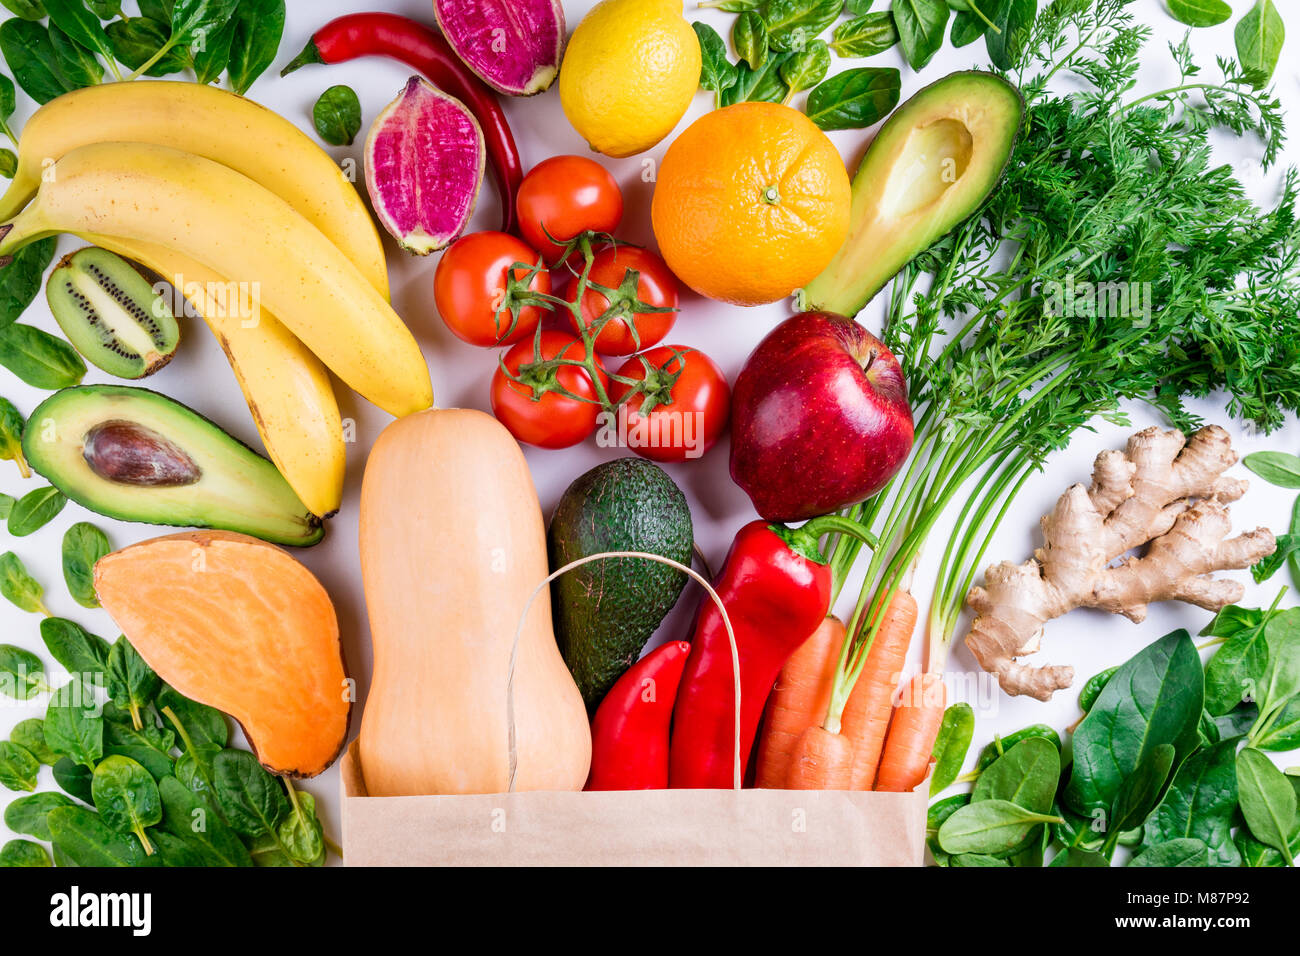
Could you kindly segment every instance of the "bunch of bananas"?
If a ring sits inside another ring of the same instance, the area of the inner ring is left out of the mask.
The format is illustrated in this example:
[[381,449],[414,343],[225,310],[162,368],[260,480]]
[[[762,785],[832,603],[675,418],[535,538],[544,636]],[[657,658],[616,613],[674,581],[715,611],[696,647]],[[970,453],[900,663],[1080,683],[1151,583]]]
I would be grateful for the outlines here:
[[[16,175],[0,202],[0,256],[8,256],[24,244],[52,234],[69,233],[135,261],[161,275],[185,293],[220,342],[234,370],[269,455],[306,507],[322,517],[339,509],[346,457],[340,414],[325,367],[375,405],[399,417],[433,405],[429,370],[414,337],[388,303],[387,271],[380,237],[354,186],[325,152],[283,117],[234,93],[193,83],[136,81],[85,88],[59,97],[37,110],[22,133]],[[252,319],[213,297],[211,289],[230,289],[230,279],[254,289],[260,306]]]

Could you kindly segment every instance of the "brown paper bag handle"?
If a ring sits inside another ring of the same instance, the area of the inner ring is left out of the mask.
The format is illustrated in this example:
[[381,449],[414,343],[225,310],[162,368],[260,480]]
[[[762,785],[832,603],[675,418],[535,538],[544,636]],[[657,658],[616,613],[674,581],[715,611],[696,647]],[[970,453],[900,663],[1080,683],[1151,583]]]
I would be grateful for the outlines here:
[[733,788],[739,790],[742,786],[741,749],[741,688],[738,647],[730,619],[722,600],[708,581],[693,569],[674,560],[658,554],[635,551],[611,551],[597,553],[574,560],[548,575],[531,593],[522,611],[513,640],[507,678],[507,710],[509,777],[508,792],[514,792],[517,772],[517,739],[514,709],[514,692],[513,685],[519,642],[530,610],[536,598],[553,581],[569,571],[593,561],[609,558],[637,558],[651,560],[674,568],[690,576],[704,588],[721,615],[729,640],[733,667],[735,700],[735,726],[733,764]]

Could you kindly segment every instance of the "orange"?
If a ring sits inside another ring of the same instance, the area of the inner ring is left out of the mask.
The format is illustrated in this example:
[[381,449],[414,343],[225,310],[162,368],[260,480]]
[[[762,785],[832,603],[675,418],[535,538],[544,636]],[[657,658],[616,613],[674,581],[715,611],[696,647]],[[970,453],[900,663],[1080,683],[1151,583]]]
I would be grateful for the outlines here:
[[661,164],[652,201],[652,225],[663,258],[682,281],[701,294],[720,301],[749,306],[777,301],[813,279],[826,267],[846,238],[850,219],[850,181],[837,149],[820,129],[801,112],[777,103],[745,102],[711,112],[698,119],[672,143]]

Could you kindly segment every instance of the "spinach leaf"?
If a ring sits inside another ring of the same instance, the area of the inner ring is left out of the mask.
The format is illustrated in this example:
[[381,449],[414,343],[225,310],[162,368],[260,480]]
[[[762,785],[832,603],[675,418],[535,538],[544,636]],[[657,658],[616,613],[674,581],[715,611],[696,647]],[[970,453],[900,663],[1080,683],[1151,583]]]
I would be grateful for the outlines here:
[[230,57],[237,23],[233,19],[221,25],[215,25],[198,34],[191,45],[192,63],[197,82],[206,85],[217,81],[225,69]]
[[1049,865],[1051,867],[1109,867],[1109,861],[1100,853],[1078,847],[1070,846],[1056,854]]
[[71,758],[65,756],[60,758],[53,767],[53,774],[56,782],[64,792],[88,804],[92,802],[91,786],[93,769],[74,762]]
[[215,810],[205,795],[195,793],[171,776],[163,776],[158,783],[163,809],[162,829],[192,845],[205,861],[203,865],[216,866],[251,867],[253,863],[248,850]]
[[1222,0],[1166,0],[1170,14],[1181,23],[1196,28],[1213,26],[1226,21],[1232,14],[1231,8]]
[[7,520],[8,516],[11,512],[12,508],[16,501],[12,496],[4,493],[0,493],[0,520]]
[[702,65],[700,82],[701,88],[715,93],[715,107],[723,105],[721,97],[724,91],[735,85],[738,79],[737,69],[728,58],[725,42],[713,28],[700,22],[694,22],[692,25],[700,45],[702,58]]
[[57,25],[51,24],[49,28],[50,41],[60,70],[67,83],[75,89],[96,85],[103,79],[104,68],[92,51],[83,46],[60,29]]
[[33,836],[41,840],[48,841],[53,839],[46,819],[49,811],[58,807],[75,805],[72,800],[60,793],[50,791],[33,794],[15,799],[4,810],[4,824],[15,833]]
[[20,609],[32,613],[49,614],[42,603],[43,587],[27,571],[21,560],[12,552],[5,552],[0,558],[0,594]]
[[356,92],[346,85],[334,85],[323,92],[313,107],[313,123],[322,140],[334,146],[351,146],[361,126],[361,107]]
[[1046,813],[1051,809],[1060,776],[1060,753],[1051,741],[1041,737],[1029,737],[1016,744],[981,773],[972,791],[972,803],[993,799],[1009,801],[1034,812]]
[[1288,862],[1295,856],[1289,843],[1296,826],[1297,810],[1297,795],[1288,779],[1263,753],[1251,748],[1245,748],[1237,756],[1236,761],[1240,806],[1250,832],[1255,839],[1277,850]]
[[36,789],[40,765],[34,756],[23,747],[6,740],[0,742],[0,784],[11,790],[32,792]]
[[155,781],[140,763],[120,755],[111,755],[103,759],[93,771],[92,794],[94,804],[103,822],[118,833],[133,833],[140,841],[147,855],[154,851],[144,828],[160,823],[162,816],[161,798]]
[[960,854],[952,857],[949,866],[956,867],[1010,867],[1010,863],[1003,859],[985,854]]
[[7,842],[0,850],[0,867],[48,867],[52,865],[48,852],[40,845],[31,841],[16,839]]
[[1249,454],[1242,459],[1242,464],[1270,484],[1287,489],[1300,489],[1300,457],[1289,453],[1274,451],[1263,451]]
[[128,715],[118,710],[115,705],[109,704],[104,709],[105,725],[104,747],[106,755],[118,755],[130,758],[143,766],[156,780],[172,774],[174,763],[171,751],[175,746],[175,736],[172,731],[158,727],[154,721],[152,712],[141,728],[136,728]]
[[138,730],[143,727],[141,712],[151,701],[161,685],[159,677],[137,652],[126,637],[122,635],[110,648],[106,666],[107,690],[116,706],[129,712],[133,727]]
[[929,807],[927,814],[926,841],[932,855],[939,866],[948,866],[950,857],[938,844],[938,832],[944,822],[958,809],[970,803],[970,794],[961,793],[936,802]]
[[0,50],[20,87],[41,105],[74,88],[63,75],[47,29],[41,24],[24,19],[14,18],[0,23]]
[[1010,70],[1019,65],[1025,41],[1033,25],[1037,11],[1037,0],[997,0],[990,18],[997,30],[989,29],[984,33],[987,52],[994,65],[1003,70]]
[[11,371],[23,382],[36,388],[51,390],[70,387],[80,383],[86,372],[86,367],[80,355],[64,340],[32,326],[15,323],[0,331],[0,364]]
[[[96,53],[105,57],[116,79],[121,79],[108,38],[98,16],[91,12],[81,0],[44,0],[50,21],[52,39],[61,33],[68,44],[78,46],[85,50],[94,66],[90,67],[83,57],[78,56],[84,72],[71,71],[67,69],[67,57],[71,52],[70,48],[64,55],[64,75],[76,80],[95,73],[94,79],[81,85],[92,85],[100,80],[103,74],[102,67],[95,58]],[[54,47],[58,53],[60,44],[56,41]]]
[[1044,724],[1033,724],[1012,733],[1004,737],[995,736],[994,740],[985,746],[981,751],[977,761],[976,772],[981,773],[1000,757],[1024,740],[1032,738],[1042,738],[1048,740],[1060,753],[1061,747],[1060,737],[1054,729]]
[[1266,721],[1292,698],[1300,694],[1300,608],[1291,608],[1278,613],[1267,621],[1264,631],[1269,657],[1261,686],[1260,705],[1261,720]]
[[1244,703],[1222,716],[1213,718],[1219,739],[1226,740],[1240,737],[1246,734],[1258,719],[1258,709],[1254,703]]
[[[1288,557],[1288,563],[1293,587],[1300,589],[1300,554],[1293,552]],[[1293,538],[1300,538],[1300,495],[1293,504],[1291,521],[1289,532]]]
[[1268,84],[1276,66],[1285,37],[1284,23],[1272,0],[1256,0],[1255,6],[1235,25],[1234,36],[1238,59],[1249,82],[1257,89],[1262,88]]
[[316,814],[314,797],[310,794],[297,792],[286,778],[286,786],[291,805],[289,816],[279,825],[278,838],[286,853],[296,862],[312,865],[323,863],[325,852],[323,828]]
[[974,711],[968,703],[960,702],[949,706],[944,714],[932,753],[934,769],[931,779],[930,794],[934,796],[952,784],[960,774],[974,731]]
[[130,68],[149,77],[162,77],[184,71],[189,66],[183,51],[172,48],[155,60],[153,55],[167,44],[171,28],[165,23],[145,15],[111,22],[105,28],[116,59]]
[[225,748],[229,740],[229,727],[223,714],[216,709],[189,699],[170,686],[164,685],[157,698],[157,706],[172,722],[182,736],[184,750],[194,746],[211,746],[220,749]]
[[869,68],[864,67],[846,70],[826,80],[813,90],[806,105],[807,115],[823,130],[864,128],[873,125],[889,113],[897,103],[900,95],[900,74],[896,68]]
[[1118,669],[1118,665],[1106,669],[1094,675],[1086,682],[1079,695],[1079,708],[1086,714],[1093,706],[1105,685]]
[[1096,809],[1110,811],[1125,779],[1134,774],[1160,744],[1170,744],[1176,748],[1176,759],[1187,754],[1199,740],[1197,730],[1203,706],[1203,676],[1197,650],[1186,631],[1175,631],[1151,644],[1120,667],[1101,692],[1092,709],[1080,723],[1073,737],[1074,766],[1065,791],[1065,804],[1084,817]]
[[732,41],[740,60],[746,62],[751,69],[759,69],[768,55],[768,36],[766,24],[761,16],[756,11],[748,11],[739,15],[733,24]]
[[[0,149],[0,176],[7,179],[13,179],[17,171],[18,163],[16,154],[8,148]],[[0,120],[0,132],[6,132],[5,124]]]
[[104,723],[102,714],[94,701],[83,699],[90,695],[81,693],[81,686],[74,681],[58,689],[54,694],[45,716],[44,731],[47,744],[55,751],[92,770],[103,755]]
[[[52,237],[30,243],[15,253],[11,262],[0,270],[0,331],[8,328],[22,315],[40,291],[45,271],[50,264],[56,251],[56,238]],[[0,25],[0,36],[4,26]]]
[[50,690],[45,677],[43,664],[37,656],[22,648],[12,645],[0,645],[0,691],[9,697],[19,700],[28,700],[41,693]]
[[899,35],[891,12],[885,11],[865,14],[840,24],[833,31],[830,47],[839,57],[866,57],[886,51],[898,43]]
[[31,473],[22,448],[22,438],[25,431],[25,420],[14,405],[5,398],[0,397],[0,460],[14,460],[23,479],[30,477]]
[[[949,36],[950,41],[954,48],[961,48],[974,42],[984,35],[988,27],[986,23],[973,13],[968,11],[959,11],[953,20],[953,24]],[[1058,859],[1067,854],[1058,854]]]
[[1293,697],[1271,716],[1253,741],[1253,746],[1262,751],[1285,752],[1300,748],[1300,697]]
[[1251,574],[1256,583],[1261,583],[1272,577],[1284,564],[1295,560],[1300,551],[1300,535],[1288,534],[1276,535],[1276,549],[1270,554],[1265,556],[1251,566]]
[[45,741],[43,726],[43,720],[39,718],[29,718],[17,723],[10,733],[9,740],[30,752],[40,763],[53,766],[59,758],[57,754],[49,748]]
[[787,105],[794,94],[819,84],[829,71],[831,58],[829,49],[825,42],[819,39],[813,39],[803,50],[792,53],[779,69],[778,74],[788,89],[784,101]]
[[1194,838],[1178,838],[1151,847],[1138,854],[1128,865],[1135,867],[1204,867],[1210,865],[1211,854],[1209,848],[1202,840]]
[[895,0],[892,12],[904,56],[913,70],[919,71],[925,67],[942,46],[950,10],[945,0]]
[[942,824],[938,832],[938,841],[941,848],[949,854],[978,853],[994,855],[1012,850],[1024,841],[1039,824],[1057,822],[1060,818],[1050,814],[1036,813],[1005,800],[984,800],[959,808]]
[[61,850],[79,867],[126,867],[157,866],[159,861],[145,853],[140,842],[129,836],[116,832],[105,823],[98,814],[84,807],[73,806],[52,809],[47,817],[56,851]]
[[781,67],[792,54],[786,53],[775,53],[767,58],[763,67],[757,70],[751,70],[744,63],[735,65],[737,76],[736,82],[722,93],[721,101],[723,106],[746,101],[781,102],[787,94],[787,89],[779,75]]
[[1229,740],[1201,750],[1189,757],[1179,769],[1165,798],[1144,824],[1144,842],[1152,847],[1182,838],[1197,838],[1209,848],[1212,865],[1239,866],[1240,855],[1231,838],[1237,804],[1237,781],[1235,761],[1236,741]]
[[90,633],[76,623],[67,619],[52,617],[41,622],[40,630],[42,639],[51,656],[76,680],[88,691],[105,683],[105,672],[111,647],[106,640]]
[[85,0],[87,7],[101,20],[108,20],[116,16],[122,15],[122,12],[120,0]]
[[66,497],[52,485],[32,490],[17,501],[10,513],[7,524],[9,533],[16,537],[28,536],[43,527],[59,514],[67,502]]
[[0,4],[21,19],[31,21],[38,21],[44,19],[47,14],[46,10],[41,0],[0,0]]
[[140,0],[139,5],[141,15],[162,23],[169,35],[171,28],[171,19],[175,0]]
[[64,578],[70,593],[76,602],[84,607],[95,608],[100,606],[93,584],[93,570],[96,562],[111,551],[107,537],[101,529],[87,522],[77,522],[66,531],[62,543],[62,566]]
[[227,73],[232,87],[237,94],[244,95],[253,83],[274,61],[282,38],[285,20],[285,0],[240,0],[235,20],[235,30]]
[[215,797],[227,820],[236,831],[247,837],[255,837],[261,834],[277,834],[279,825],[290,812],[290,803],[280,782],[263,768],[252,754],[244,751],[228,749],[217,754],[214,760]]
[[173,0],[170,19],[171,33],[168,39],[169,44],[183,45],[194,49],[196,44],[201,45],[206,44],[213,34],[231,19],[236,11],[238,0]]
[[1282,854],[1276,850],[1261,843],[1242,831],[1233,839],[1240,853],[1243,867],[1284,867],[1286,862]]
[[[16,96],[13,81],[6,75],[0,73],[0,132],[16,145],[17,138],[8,124],[16,108]],[[7,177],[12,178],[14,172],[8,172]],[[14,157],[15,172],[16,170],[16,157]]]
[[1123,779],[1114,800],[1108,825],[1107,841],[1103,846],[1104,853],[1116,844],[1123,833],[1139,827],[1158,805],[1175,763],[1177,751],[1173,744],[1159,744],[1147,752],[1134,772]]
[[1264,611],[1229,606],[1222,609],[1202,633],[1227,638],[1205,667],[1205,708],[1213,716],[1221,716],[1230,712],[1246,699],[1253,700],[1259,692],[1268,663],[1268,645],[1263,632],[1268,616]]
[[768,0],[762,8],[762,15],[767,28],[768,42],[773,50],[781,52],[793,52],[802,50],[816,37],[838,18],[844,6],[844,0]]

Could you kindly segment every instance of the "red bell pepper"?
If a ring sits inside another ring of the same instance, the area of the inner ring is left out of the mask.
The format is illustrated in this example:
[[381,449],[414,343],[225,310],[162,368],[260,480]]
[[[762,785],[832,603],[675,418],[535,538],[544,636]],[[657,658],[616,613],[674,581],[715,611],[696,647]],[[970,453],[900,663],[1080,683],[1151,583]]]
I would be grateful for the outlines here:
[[[832,569],[817,547],[821,536],[834,531],[874,541],[857,523],[835,514],[812,519],[796,530],[758,520],[744,526],[737,535],[714,586],[725,607],[734,630],[739,660],[740,688],[740,755],[742,769],[748,762],[764,706],[783,665],[828,614],[832,588]],[[717,606],[706,597],[697,614],[691,651],[674,708],[670,755],[670,787],[730,789],[734,784],[736,729],[735,672],[728,634]]]
[[481,128],[502,203],[502,231],[510,233],[515,229],[516,196],[523,174],[518,150],[504,113],[493,91],[459,59],[438,31],[414,20],[395,14],[372,12],[345,15],[330,22],[315,32],[305,49],[281,72],[282,76],[304,65],[315,63],[334,64],[369,55],[387,56],[418,70],[436,86],[463,102],[475,116]]
[[667,788],[669,777],[669,732],[676,693],[691,646],[682,640],[665,644],[647,654],[622,675],[600,703],[592,722],[592,764],[585,790],[634,790]]

